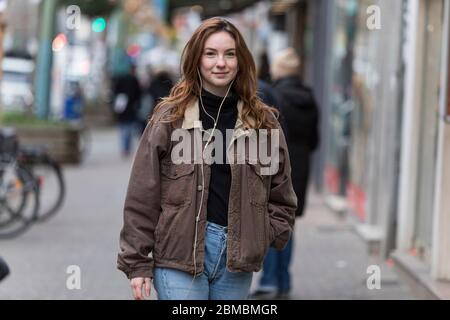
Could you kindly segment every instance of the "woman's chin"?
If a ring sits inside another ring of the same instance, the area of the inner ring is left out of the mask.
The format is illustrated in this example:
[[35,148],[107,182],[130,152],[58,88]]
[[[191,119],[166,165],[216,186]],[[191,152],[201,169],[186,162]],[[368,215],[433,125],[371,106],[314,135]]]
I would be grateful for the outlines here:
[[225,87],[229,85],[231,81],[231,79],[217,79],[213,82],[214,86],[219,87]]

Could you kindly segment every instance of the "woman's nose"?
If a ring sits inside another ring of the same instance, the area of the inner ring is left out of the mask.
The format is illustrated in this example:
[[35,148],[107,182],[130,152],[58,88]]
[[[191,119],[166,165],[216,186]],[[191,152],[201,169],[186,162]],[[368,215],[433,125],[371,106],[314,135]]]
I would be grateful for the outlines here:
[[225,65],[225,60],[223,56],[219,56],[216,64],[219,67],[224,67]]

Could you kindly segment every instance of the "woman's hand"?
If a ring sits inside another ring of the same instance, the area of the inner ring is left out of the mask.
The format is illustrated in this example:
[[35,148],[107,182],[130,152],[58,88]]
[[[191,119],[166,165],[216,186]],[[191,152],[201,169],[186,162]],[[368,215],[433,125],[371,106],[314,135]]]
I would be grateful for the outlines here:
[[150,278],[136,277],[138,278],[132,278],[130,282],[132,288],[133,294],[135,300],[142,300],[144,299],[144,295],[142,293],[143,286],[144,288],[145,296],[150,298],[151,284]]

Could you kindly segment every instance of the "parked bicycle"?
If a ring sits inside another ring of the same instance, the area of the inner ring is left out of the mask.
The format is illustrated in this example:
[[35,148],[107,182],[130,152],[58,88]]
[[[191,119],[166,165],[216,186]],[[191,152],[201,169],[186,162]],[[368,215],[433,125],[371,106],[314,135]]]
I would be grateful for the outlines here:
[[26,147],[20,146],[12,130],[1,129],[0,135],[0,238],[11,238],[25,231],[32,222],[38,222],[46,220],[56,213],[61,206],[65,196],[65,183],[60,165],[51,158],[44,147]]
[[0,132],[0,239],[5,238],[11,238],[16,236],[28,229],[32,222],[34,222],[37,218],[39,207],[39,194],[36,180],[28,170],[20,166],[15,159],[18,148],[18,144],[17,139],[13,132],[9,130],[2,129]]
[[44,147],[19,147],[17,158],[19,165],[29,171],[34,176],[37,181],[38,193],[39,193],[40,207],[38,214],[37,221],[41,222],[46,220],[56,213],[63,203],[65,195],[65,184],[61,168],[59,164],[51,158]]

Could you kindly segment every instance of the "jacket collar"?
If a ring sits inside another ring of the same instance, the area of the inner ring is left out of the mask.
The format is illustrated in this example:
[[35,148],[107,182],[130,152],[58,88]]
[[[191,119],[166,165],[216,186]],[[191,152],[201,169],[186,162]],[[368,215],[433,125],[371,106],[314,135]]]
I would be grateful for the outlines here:
[[[202,125],[199,121],[200,118],[199,113],[199,104],[198,99],[193,99],[191,103],[187,107],[184,113],[183,123],[182,124],[182,128],[185,129],[199,128]],[[235,126],[235,130],[245,130],[244,125],[241,119],[243,104],[242,100],[239,100],[237,104],[238,115]],[[250,121],[254,123],[254,119],[250,117]]]
[[[202,124],[199,119],[199,104],[198,99],[193,99],[184,112],[184,116],[182,124],[182,129],[190,129],[197,128],[203,130]],[[243,136],[251,136],[255,134],[255,130],[248,130],[241,119],[243,104],[242,100],[238,100],[237,106],[238,112],[238,116],[236,121],[234,130],[231,141],[227,147],[227,152],[231,151],[230,147],[233,145],[234,141],[238,139]],[[252,124],[256,123],[254,118],[250,116],[249,120]],[[232,156],[229,153],[228,156]]]

